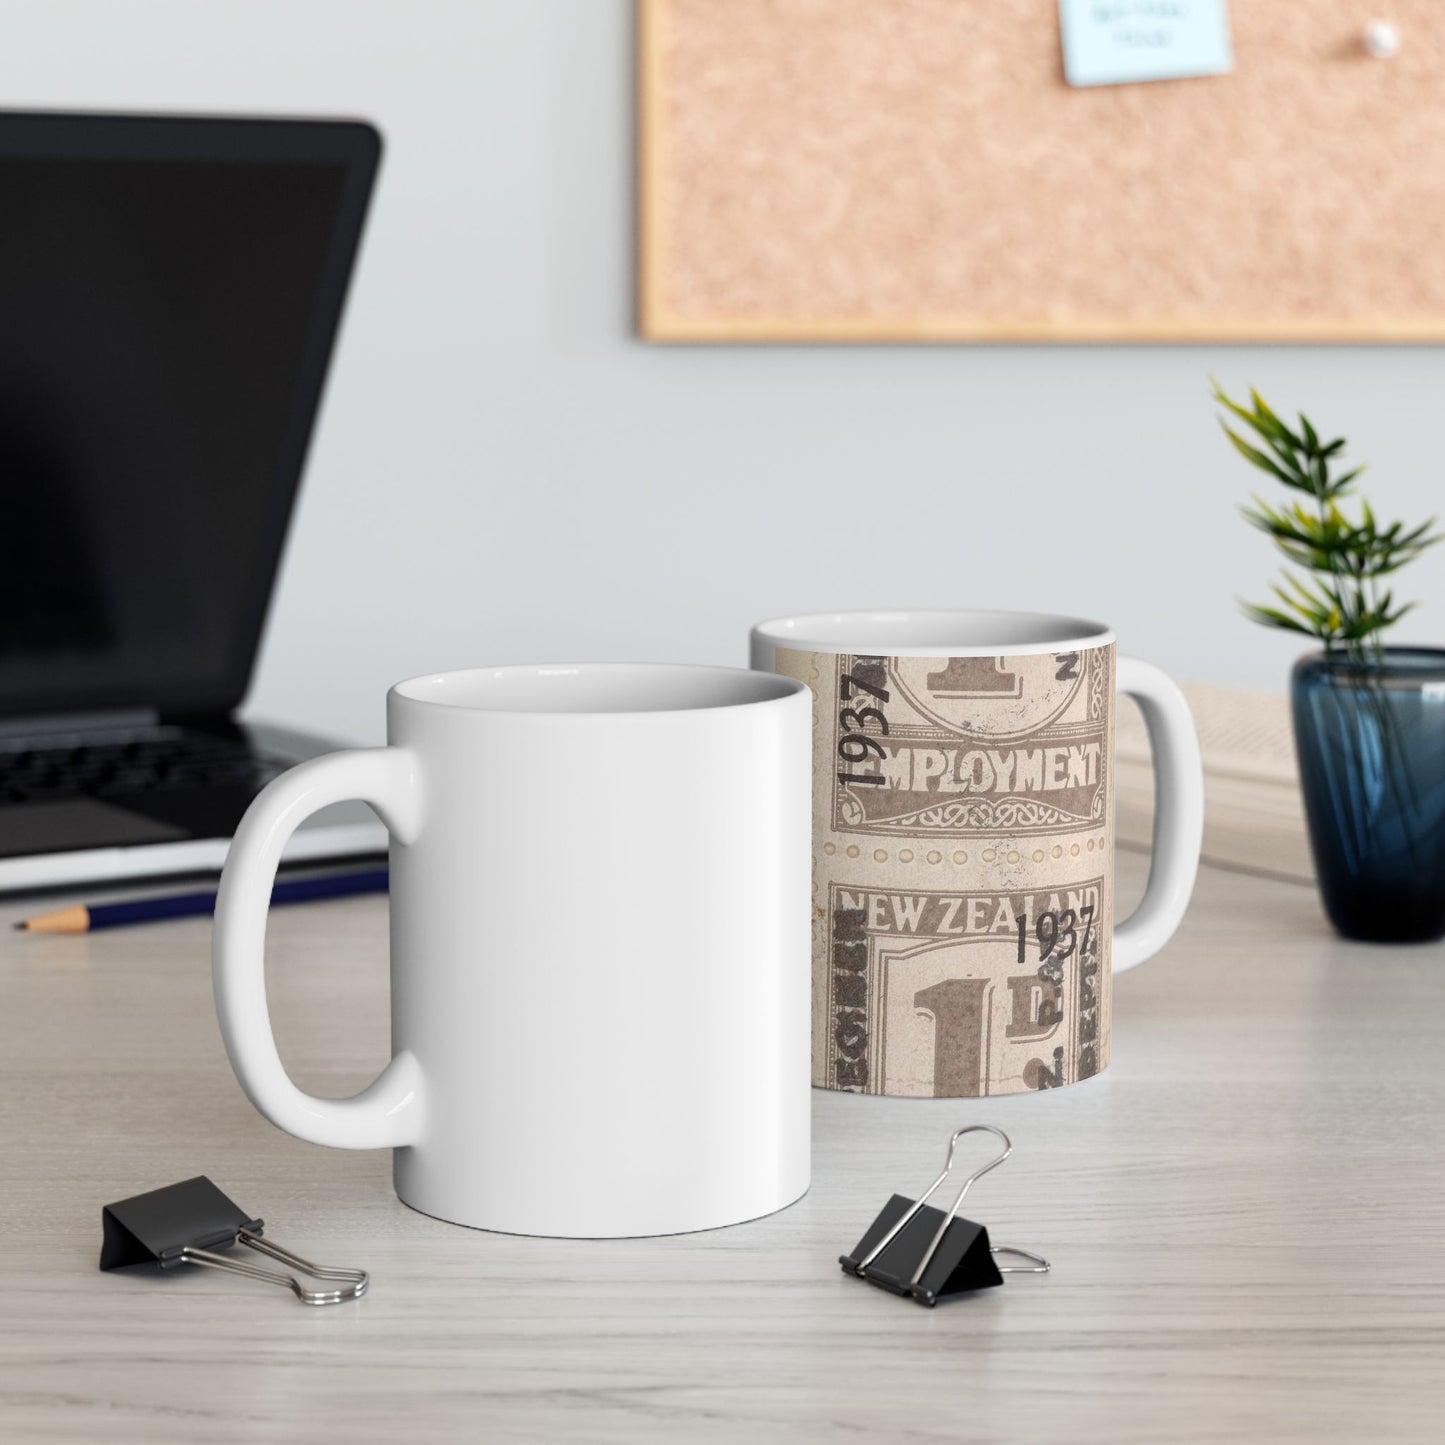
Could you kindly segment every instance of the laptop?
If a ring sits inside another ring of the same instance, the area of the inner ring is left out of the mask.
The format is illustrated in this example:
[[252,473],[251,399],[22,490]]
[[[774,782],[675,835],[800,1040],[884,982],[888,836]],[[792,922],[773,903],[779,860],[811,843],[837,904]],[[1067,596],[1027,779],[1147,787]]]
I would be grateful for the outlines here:
[[[379,159],[380,137],[366,123],[22,113],[0,113],[0,738],[0,891],[219,869],[235,826],[256,792],[283,769],[336,745],[289,728],[240,721],[236,714],[248,687]],[[298,831],[286,857],[294,861],[351,857],[384,849],[386,835],[364,805],[343,805]]]

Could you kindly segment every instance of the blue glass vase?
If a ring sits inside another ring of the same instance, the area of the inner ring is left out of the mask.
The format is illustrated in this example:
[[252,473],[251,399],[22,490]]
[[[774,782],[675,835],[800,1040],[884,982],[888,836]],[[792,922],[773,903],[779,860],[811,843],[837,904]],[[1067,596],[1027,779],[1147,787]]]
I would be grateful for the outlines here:
[[1445,649],[1385,648],[1380,662],[1358,663],[1323,653],[1301,657],[1292,672],[1293,721],[1312,850],[1325,910],[1334,927],[1345,937],[1379,941],[1423,941],[1445,937]]

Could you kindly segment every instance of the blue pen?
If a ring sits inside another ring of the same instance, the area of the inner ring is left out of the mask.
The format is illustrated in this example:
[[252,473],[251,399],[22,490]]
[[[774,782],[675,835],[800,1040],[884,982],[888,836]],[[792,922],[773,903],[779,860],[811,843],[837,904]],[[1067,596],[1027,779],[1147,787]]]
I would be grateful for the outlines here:
[[[217,895],[214,890],[196,892],[105,904],[68,906],[15,924],[18,930],[48,933],[82,933],[111,927],[181,917],[213,914]],[[381,867],[358,871],[276,882],[271,897],[272,906],[387,891],[389,869]]]

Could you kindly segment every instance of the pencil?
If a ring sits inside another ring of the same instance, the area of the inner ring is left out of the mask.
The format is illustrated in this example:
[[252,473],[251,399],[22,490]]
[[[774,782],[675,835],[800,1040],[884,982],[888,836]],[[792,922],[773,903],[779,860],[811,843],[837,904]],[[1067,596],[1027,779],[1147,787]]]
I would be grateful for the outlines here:
[[[217,895],[215,891],[199,891],[113,903],[69,906],[16,923],[15,929],[43,933],[82,933],[114,927],[180,917],[213,914]],[[388,886],[388,868],[380,868],[280,881],[272,888],[272,906],[385,891]]]

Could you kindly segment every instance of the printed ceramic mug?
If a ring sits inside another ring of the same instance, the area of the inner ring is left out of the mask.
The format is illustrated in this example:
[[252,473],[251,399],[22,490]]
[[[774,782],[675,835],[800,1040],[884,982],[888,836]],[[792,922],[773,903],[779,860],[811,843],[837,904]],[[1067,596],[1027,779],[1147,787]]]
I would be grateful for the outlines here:
[[[1059,1087],[1094,1075],[1108,1065],[1112,973],[1131,968],[1157,952],[1177,929],[1193,888],[1202,837],[1203,785],[1198,741],[1184,696],[1165,674],[1143,662],[1117,658],[1111,630],[1072,618],[983,611],[821,613],[763,622],[751,632],[752,667],[807,681],[814,697],[814,867],[813,1082],[820,1087],[886,1095],[970,1097]],[[1144,899],[1130,919],[1113,926],[1113,749],[1116,688],[1137,699],[1148,725],[1156,768],[1157,804],[1151,874]]]
[[[509,666],[420,677],[390,690],[387,747],[335,753],[295,767],[261,792],[239,827],[224,870],[214,923],[214,981],[221,1028],[237,1078],[262,1115],[299,1138],[340,1148],[393,1147],[395,1191],[408,1206],[444,1220],[503,1232],[611,1238],[708,1229],[767,1214],[797,1200],[809,1182],[808,927],[810,698],[803,683],[736,669],[656,665]],[[321,807],[349,798],[371,803],[391,832],[390,938],[393,1057],[374,1084],[353,1098],[332,1101],[303,1094],[284,1073],[268,1017],[263,970],[265,915],[281,847],[300,820]]]

